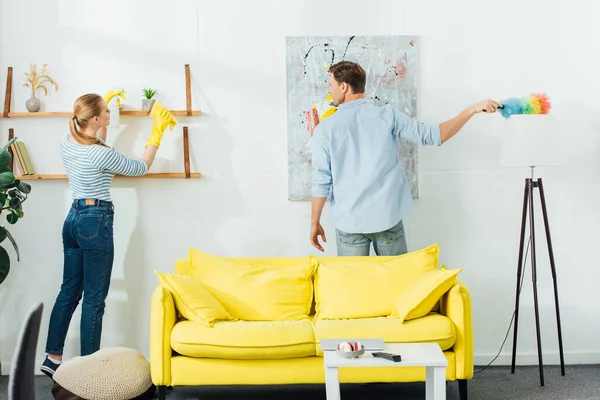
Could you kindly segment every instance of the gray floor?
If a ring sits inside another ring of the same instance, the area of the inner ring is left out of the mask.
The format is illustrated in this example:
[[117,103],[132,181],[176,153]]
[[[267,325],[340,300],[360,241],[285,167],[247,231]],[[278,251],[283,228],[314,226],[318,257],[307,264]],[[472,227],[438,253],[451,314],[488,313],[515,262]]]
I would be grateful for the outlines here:
[[[539,373],[537,367],[519,367],[514,375],[510,373],[510,367],[490,367],[475,376],[469,384],[469,400],[518,400],[522,399],[533,400],[575,400],[600,399],[600,365],[587,365],[585,366],[566,366],[566,376],[560,376],[560,368],[553,366],[546,366],[544,370],[545,376],[545,387],[539,386]],[[243,398],[267,400],[272,399],[298,400],[303,399],[325,399],[324,385],[292,385],[294,386],[224,387],[199,387],[175,388],[168,393],[167,400],[222,400]],[[390,384],[342,385],[342,400],[368,399],[373,400],[404,399],[424,399],[424,384]],[[36,379],[37,400],[52,400],[51,390],[52,381],[43,375]],[[458,387],[454,381],[447,384],[447,400],[458,399]],[[7,377],[0,378],[0,399],[7,399]]]

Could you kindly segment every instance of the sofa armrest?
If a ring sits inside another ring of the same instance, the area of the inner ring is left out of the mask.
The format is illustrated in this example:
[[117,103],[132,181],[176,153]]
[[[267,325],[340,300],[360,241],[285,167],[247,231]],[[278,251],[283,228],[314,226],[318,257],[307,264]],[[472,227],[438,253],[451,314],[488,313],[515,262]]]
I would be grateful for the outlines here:
[[150,358],[151,374],[153,383],[158,386],[170,386],[171,380],[171,361],[172,351],[170,341],[171,332],[176,322],[176,310],[173,298],[170,292],[159,285],[155,290],[152,296],[151,303],[150,328]]
[[449,318],[454,324],[456,332],[456,340],[454,346],[456,365],[456,375],[457,379],[472,379],[474,371],[474,342],[472,320],[472,308],[470,292],[465,284],[458,279],[456,283],[442,298],[440,304],[440,309],[441,313]]

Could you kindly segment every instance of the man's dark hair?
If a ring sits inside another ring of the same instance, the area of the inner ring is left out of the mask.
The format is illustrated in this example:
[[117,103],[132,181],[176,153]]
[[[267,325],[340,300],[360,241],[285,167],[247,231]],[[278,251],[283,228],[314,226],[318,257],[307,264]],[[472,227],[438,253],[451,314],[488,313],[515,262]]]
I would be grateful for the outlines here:
[[366,71],[357,63],[346,61],[342,61],[332,65],[329,69],[330,72],[338,83],[347,83],[352,89],[354,93],[365,93],[366,77]]

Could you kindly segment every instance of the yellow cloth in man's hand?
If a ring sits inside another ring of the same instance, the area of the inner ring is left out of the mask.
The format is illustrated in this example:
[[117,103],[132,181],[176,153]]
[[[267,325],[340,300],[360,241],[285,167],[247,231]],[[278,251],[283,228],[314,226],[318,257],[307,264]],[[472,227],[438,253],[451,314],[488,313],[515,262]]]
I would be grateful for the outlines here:
[[150,116],[154,118],[154,122],[151,134],[145,146],[152,145],[158,148],[162,139],[165,130],[167,126],[170,126],[170,130],[172,131],[177,122],[174,116],[170,113],[168,109],[163,106],[158,102],[155,102],[151,111]]

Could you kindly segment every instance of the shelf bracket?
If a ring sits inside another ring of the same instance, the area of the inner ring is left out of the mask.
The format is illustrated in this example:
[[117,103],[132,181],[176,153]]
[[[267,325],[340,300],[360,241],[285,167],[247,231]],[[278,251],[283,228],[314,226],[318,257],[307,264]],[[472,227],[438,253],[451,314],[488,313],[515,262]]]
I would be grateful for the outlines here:
[[184,125],[183,130],[183,146],[184,160],[184,164],[185,178],[190,178],[191,175],[190,170],[189,149],[188,127]]
[[[9,164],[9,168],[12,170],[10,171],[14,171],[13,167],[14,163],[13,165],[15,155],[12,150],[12,146],[9,146],[8,151],[11,155],[11,160]],[[14,137],[14,130],[13,128],[9,128],[9,132],[8,139],[9,143]]]
[[6,89],[4,107],[3,114],[3,118],[9,118],[10,108],[11,103],[12,83],[12,79],[13,67],[8,67]]
[[192,113],[192,109],[191,88],[190,67],[189,64],[185,64],[185,70],[186,92],[186,115],[191,117]]

